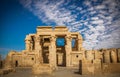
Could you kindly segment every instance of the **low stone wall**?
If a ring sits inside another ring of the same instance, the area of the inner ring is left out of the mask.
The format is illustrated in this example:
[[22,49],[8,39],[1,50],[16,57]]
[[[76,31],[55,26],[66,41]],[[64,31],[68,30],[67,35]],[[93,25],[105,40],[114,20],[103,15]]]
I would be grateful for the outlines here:
[[53,69],[49,66],[51,65],[45,64],[35,64],[32,69],[32,73],[35,74],[45,74],[43,73],[47,74],[51,74],[53,71]]
[[93,60],[87,60],[83,59],[85,60],[80,60],[79,71],[81,75],[90,75],[101,74],[101,62],[100,64],[101,61],[97,59],[98,60],[91,61]]
[[120,63],[103,63],[102,66],[102,72],[105,73],[120,73]]
[[101,60],[97,59],[92,61],[90,60],[80,60],[79,63],[79,73],[82,75],[96,75],[109,74],[120,74],[120,63],[101,63]]
[[80,60],[80,70],[79,68],[80,74],[85,75],[89,75],[92,74],[90,75],[94,74],[94,69],[93,65],[90,60]]

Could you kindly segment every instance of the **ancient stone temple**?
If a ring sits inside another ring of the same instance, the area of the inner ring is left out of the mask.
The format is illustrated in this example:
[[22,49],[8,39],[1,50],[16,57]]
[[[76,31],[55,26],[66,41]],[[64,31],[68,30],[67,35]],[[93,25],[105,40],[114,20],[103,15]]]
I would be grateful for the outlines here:
[[[21,52],[12,51],[8,54],[10,65],[13,67],[29,67],[34,65],[35,64],[47,64],[51,66],[49,67],[53,67],[56,68],[58,66],[67,66],[65,67],[74,66],[78,66],[79,64],[79,60],[82,59],[82,53],[84,50],[84,48],[82,46],[82,39],[81,35],[77,32],[69,32],[67,28],[68,27],[62,26],[57,26],[53,28],[54,27],[48,26],[38,26],[37,28],[37,32],[35,34],[31,34],[27,35],[25,39],[25,43],[26,49]],[[59,45],[59,41],[58,43],[57,40],[62,40],[62,44],[64,45]],[[74,41],[74,46],[72,46],[72,41]]]
[[[76,65],[80,62],[78,61],[81,57],[81,54],[83,50],[82,45],[82,38],[78,32],[69,32],[67,28],[64,26],[56,26],[54,29],[50,26],[39,26],[38,25],[36,34],[31,34],[27,35],[25,39],[26,49],[21,52],[12,52],[15,54],[12,54],[12,61],[15,67],[16,66],[29,66],[33,65],[33,63],[39,62],[48,64],[52,65],[56,67],[57,66],[71,66]],[[57,44],[57,40],[60,40],[58,39],[62,39],[64,44],[63,46],[58,46]],[[75,40],[75,43],[74,47],[72,47],[72,40]]]
[[[53,70],[57,69],[58,66],[70,67],[74,67],[74,66],[78,67],[79,65],[79,72],[82,74],[97,74],[102,72],[100,71],[105,71],[107,70],[103,68],[105,68],[109,69],[109,67],[118,72],[119,72],[120,69],[116,70],[112,68],[114,68],[114,65],[120,67],[120,49],[110,49],[92,50],[85,50],[82,46],[83,39],[79,32],[69,32],[67,27],[63,26],[57,26],[53,28],[54,27],[48,26],[38,26],[36,30],[37,30],[35,34],[30,34],[26,35],[25,42],[26,49],[20,52],[12,51],[7,55],[5,62],[5,67],[9,68],[10,67],[32,67],[32,70],[34,74],[40,74],[44,72],[48,73],[52,73]],[[61,40],[63,41],[58,41]]]

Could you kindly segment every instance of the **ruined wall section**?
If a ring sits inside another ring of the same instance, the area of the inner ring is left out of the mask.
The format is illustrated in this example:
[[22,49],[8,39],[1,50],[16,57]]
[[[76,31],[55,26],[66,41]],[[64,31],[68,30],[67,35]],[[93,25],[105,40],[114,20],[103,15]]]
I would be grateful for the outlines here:
[[33,51],[34,49],[35,51],[35,34],[28,34],[30,35],[26,35],[25,42],[25,44],[26,48],[25,46],[26,49],[25,50],[29,52]]
[[120,68],[119,55],[120,57],[119,51],[120,49],[118,48],[119,49],[115,48],[111,48],[109,49],[94,50],[89,51],[91,50],[89,50],[85,51],[85,58],[79,61],[79,70],[80,74],[87,75],[96,75],[100,74],[101,75],[106,73],[110,74],[108,73],[120,73],[120,69],[119,66]]
[[5,62],[5,66],[3,66],[8,68],[9,67],[30,67],[35,63],[36,59],[36,57],[34,53],[23,52],[25,51],[21,52],[11,51],[7,56]]

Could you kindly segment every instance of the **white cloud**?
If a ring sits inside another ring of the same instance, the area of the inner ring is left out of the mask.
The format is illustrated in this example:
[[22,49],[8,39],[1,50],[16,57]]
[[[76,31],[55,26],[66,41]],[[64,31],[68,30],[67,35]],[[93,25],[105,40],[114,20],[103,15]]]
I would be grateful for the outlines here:
[[76,10],[82,11],[82,7],[77,7]]
[[[20,0],[21,4],[23,4],[24,7],[28,9],[32,12],[41,20],[45,23],[49,25],[51,25],[53,21],[57,25],[67,25],[68,29],[72,31],[77,31],[84,35],[85,36],[85,40],[83,44],[84,47],[88,49],[106,48],[112,47],[116,47],[120,46],[119,43],[120,45],[119,39],[115,39],[118,38],[119,38],[120,32],[119,33],[120,29],[120,19],[119,11],[120,5],[119,7],[120,2],[116,2],[113,0],[104,0],[99,4],[94,6],[92,5],[92,1],[96,2],[97,2],[97,0],[93,0],[89,1],[89,0],[82,1],[84,2],[80,4],[82,4],[85,6],[80,6],[78,7],[74,2],[74,0],[73,1],[73,2],[70,6],[70,1],[60,0],[53,1],[47,0]],[[119,18],[117,19],[113,21],[113,20],[116,16],[117,17]],[[87,7],[86,6],[88,7],[85,10],[83,7]],[[67,7],[67,8],[65,7],[66,5]],[[77,10],[77,14],[76,12]],[[112,37],[113,36],[115,37]]]
[[98,20],[91,21],[92,24],[103,24],[104,21],[100,19]]
[[95,7],[98,11],[100,9],[105,9],[107,7],[104,5],[99,5]]
[[92,20],[98,20],[100,18],[96,17],[91,17]]
[[97,31],[101,30],[99,31],[104,31],[105,29],[106,28],[102,25],[97,26],[95,27]]
[[84,4],[87,6],[91,6],[91,2],[86,0],[85,2],[84,0]]

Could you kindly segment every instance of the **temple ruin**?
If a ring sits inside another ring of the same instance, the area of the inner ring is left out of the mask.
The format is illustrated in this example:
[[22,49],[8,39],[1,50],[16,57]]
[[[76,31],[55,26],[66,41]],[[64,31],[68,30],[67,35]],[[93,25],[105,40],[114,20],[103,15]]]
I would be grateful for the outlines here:
[[[103,71],[107,71],[105,70],[110,68],[110,69],[114,68],[114,65],[120,67],[120,49],[110,49],[92,50],[85,50],[82,46],[83,39],[79,32],[69,32],[67,27],[63,26],[55,26],[54,28],[50,26],[38,26],[36,30],[38,31],[34,34],[30,34],[26,35],[25,42],[26,49],[20,52],[12,51],[7,55],[5,62],[5,67],[9,68],[10,67],[32,67],[32,70],[34,74],[40,74],[45,72],[48,73],[52,73],[54,69],[55,70],[56,70],[58,66],[67,67],[79,67],[79,73],[82,74],[91,74],[100,73]],[[116,70],[115,69],[112,71],[117,71],[118,73],[120,69]],[[61,42],[62,45],[59,44],[60,42],[57,41],[62,40]],[[73,43],[74,41],[74,45]]]

